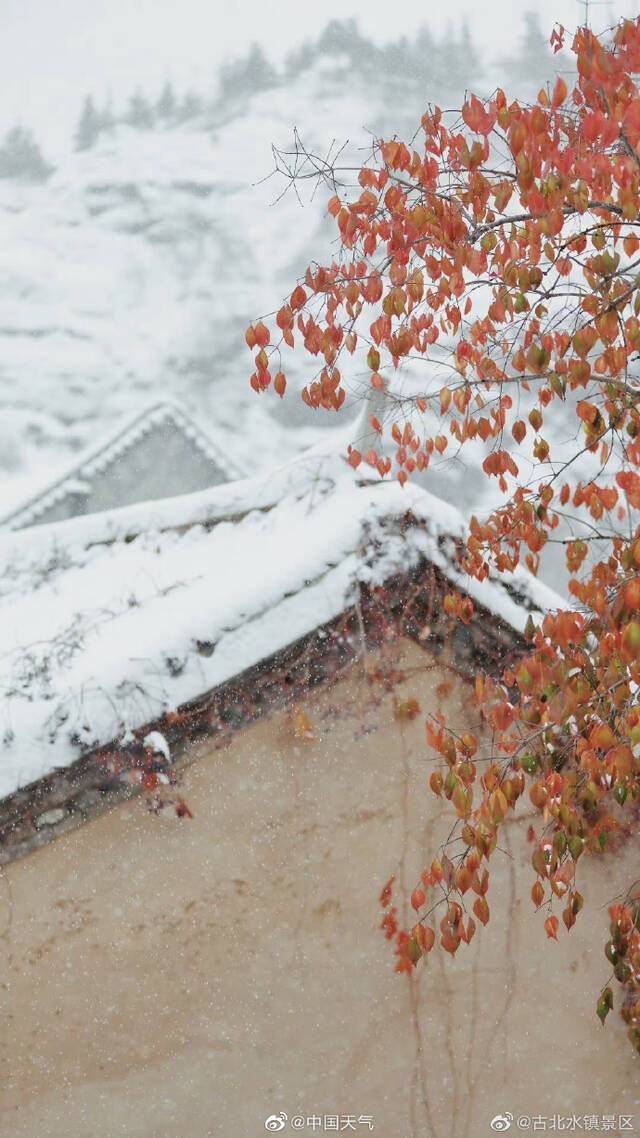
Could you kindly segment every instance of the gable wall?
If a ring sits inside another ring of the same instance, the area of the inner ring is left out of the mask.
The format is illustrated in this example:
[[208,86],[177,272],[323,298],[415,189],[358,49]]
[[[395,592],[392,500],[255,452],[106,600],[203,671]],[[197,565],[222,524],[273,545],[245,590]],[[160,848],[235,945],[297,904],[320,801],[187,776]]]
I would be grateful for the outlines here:
[[[39,510],[37,499],[26,511],[26,522],[17,515],[17,528],[32,524],[43,525],[78,516],[105,511],[148,500],[156,500],[206,489],[228,481],[230,475],[211,458],[179,427],[170,420],[161,421],[146,427],[137,439],[125,445],[121,454],[106,460],[103,470],[91,474],[92,463],[90,459],[78,470],[77,479],[86,490],[79,487],[68,489],[52,503]],[[35,517],[32,521],[31,508],[35,509]]]
[[131,504],[138,501],[153,500],[204,489],[227,480],[224,472],[171,422],[155,425],[121,456],[111,463],[104,474],[98,473],[91,478],[92,489],[84,512],[91,513]]
[[264,1119],[273,1112],[371,1115],[380,1138],[435,1135],[470,1138],[487,1133],[494,1114],[634,1114],[638,1063],[614,1015],[603,1032],[594,1013],[595,995],[609,977],[602,949],[605,915],[597,908],[634,879],[632,849],[619,862],[579,864],[590,914],[556,944],[548,942],[528,898],[532,879],[523,821],[508,824],[505,853],[493,858],[492,921],[454,961],[437,949],[414,981],[394,975],[390,950],[379,930],[378,892],[394,871],[409,890],[452,821],[425,787],[431,767],[424,741],[424,714],[441,706],[447,715],[468,723],[469,689],[453,678],[443,665],[405,641],[399,663],[407,672],[398,692],[419,698],[423,712],[413,724],[394,721],[391,695],[366,682],[359,664],[333,687],[310,694],[303,707],[314,728],[314,741],[297,739],[285,710],[240,732],[222,751],[203,740],[195,749],[180,788],[195,817],[180,821],[169,811],[151,814],[142,798],[128,801],[7,868],[1,885],[3,1010],[0,1133],[20,1138],[206,1138],[246,1138],[265,1133]]

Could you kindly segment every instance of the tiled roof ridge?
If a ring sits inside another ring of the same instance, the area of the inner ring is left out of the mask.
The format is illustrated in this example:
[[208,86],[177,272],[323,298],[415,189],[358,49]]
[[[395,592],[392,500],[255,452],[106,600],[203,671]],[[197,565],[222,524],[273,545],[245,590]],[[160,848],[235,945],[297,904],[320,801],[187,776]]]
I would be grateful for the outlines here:
[[[354,577],[353,588],[341,611],[185,702],[154,717],[131,732],[128,743],[115,738],[80,752],[68,766],[57,768],[0,798],[0,867],[22,857],[115,805],[143,791],[141,781],[128,781],[127,772],[139,769],[139,757],[145,736],[158,731],[171,755],[171,766],[177,774],[199,755],[197,744],[208,736],[216,749],[226,744],[235,734],[273,712],[297,705],[310,690],[333,685],[361,656],[363,647],[372,652],[380,645],[378,625],[368,617],[378,607],[384,607],[395,636],[405,636],[423,651],[435,651],[437,659],[444,649],[448,622],[442,605],[432,612],[432,589],[441,595],[448,585],[445,573],[422,557],[403,570],[391,574],[384,580],[392,604],[373,586]],[[477,661],[494,672],[501,657],[515,660],[525,644],[521,636],[499,617],[480,607],[451,645],[448,667],[466,681],[473,677]],[[416,596],[416,587],[428,565],[431,576]],[[428,615],[432,624],[427,642],[421,632]],[[411,594],[411,606],[401,604]]]

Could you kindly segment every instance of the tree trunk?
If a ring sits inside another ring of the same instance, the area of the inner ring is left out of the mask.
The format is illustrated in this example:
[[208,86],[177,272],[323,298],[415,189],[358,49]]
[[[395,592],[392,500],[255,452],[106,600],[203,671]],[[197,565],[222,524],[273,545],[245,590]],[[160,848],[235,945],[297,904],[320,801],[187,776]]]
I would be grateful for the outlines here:
[[384,426],[385,414],[387,410],[387,397],[386,390],[379,390],[371,386],[365,398],[361,416],[356,425],[354,435],[353,446],[359,450],[364,457],[373,448],[380,456],[383,449],[381,436],[371,425],[371,420],[373,416]]

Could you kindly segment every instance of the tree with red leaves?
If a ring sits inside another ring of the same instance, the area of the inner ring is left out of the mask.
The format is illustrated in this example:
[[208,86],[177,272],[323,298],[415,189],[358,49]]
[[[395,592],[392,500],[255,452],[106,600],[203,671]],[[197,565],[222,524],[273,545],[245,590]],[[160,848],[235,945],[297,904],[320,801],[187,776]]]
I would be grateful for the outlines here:
[[[461,565],[468,576],[482,582],[492,570],[508,574],[522,562],[534,576],[549,545],[565,547],[569,602],[536,624],[529,618],[522,658],[498,679],[478,674],[475,693],[488,729],[482,738],[456,734],[439,718],[427,723],[428,744],[442,759],[430,787],[454,808],[459,853],[434,859],[411,895],[417,921],[411,929],[398,928],[391,880],[382,891],[383,929],[396,948],[398,970],[411,973],[437,939],[453,955],[489,917],[490,863],[503,823],[526,793],[540,816],[540,828],[530,827],[533,905],[543,911],[546,934],[555,940],[561,921],[569,932],[584,906],[577,882],[581,856],[614,848],[631,831],[640,803],[640,94],[640,18],[622,21],[607,42],[582,26],[572,40],[578,78],[570,91],[562,76],[531,105],[512,102],[500,88],[489,101],[471,96],[458,114],[429,108],[412,143],[380,140],[352,192],[333,192],[327,206],[339,229],[340,253],[330,265],[310,267],[277,312],[274,329],[263,320],[247,328],[246,340],[256,357],[250,385],[259,393],[272,386],[282,398],[286,385],[283,356],[299,342],[319,365],[301,396],[311,408],[338,411],[347,397],[340,366],[351,355],[365,359],[371,388],[385,397],[385,414],[370,421],[376,447],[349,447],[348,461],[404,482],[445,453],[479,443],[484,449],[482,469],[495,488],[494,506],[485,520],[472,516]],[[622,1013],[640,1051],[640,891],[631,882],[628,894],[611,906],[606,955],[622,988]],[[411,397],[394,395],[394,372],[426,363]],[[469,620],[469,599],[451,595],[447,608],[458,619]],[[614,1001],[609,983],[598,996],[597,1012],[603,1023]],[[557,28],[550,39],[556,51],[563,45],[564,31]]]

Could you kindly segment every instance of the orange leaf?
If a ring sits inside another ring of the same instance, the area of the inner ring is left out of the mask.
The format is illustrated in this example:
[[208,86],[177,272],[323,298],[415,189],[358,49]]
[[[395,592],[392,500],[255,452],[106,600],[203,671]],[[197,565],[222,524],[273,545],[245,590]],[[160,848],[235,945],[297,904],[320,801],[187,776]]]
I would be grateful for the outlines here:
[[484,896],[480,897],[477,897],[473,906],[473,912],[485,927],[489,920],[490,914],[489,906]]
[[551,105],[555,109],[561,105],[566,99],[568,91],[567,85],[561,77],[558,77],[554,89],[551,101]]
[[476,931],[476,924],[471,916],[467,920],[466,929],[461,922],[460,928],[462,940],[469,945]]
[[538,879],[533,886],[531,892],[531,897],[534,904],[537,908],[544,902],[544,888]]
[[297,286],[292,293],[290,299],[290,306],[294,311],[303,308],[307,299],[307,294],[302,286]]
[[307,740],[313,740],[314,736],[312,725],[304,712],[301,708],[297,708],[293,714],[294,733],[294,737]]
[[381,907],[385,908],[390,904],[395,876],[392,876],[386,883],[381,892],[379,900]]
[[462,116],[465,123],[471,131],[487,136],[493,128],[497,115],[495,103],[489,103],[487,110],[480,100],[473,94],[470,101],[464,104],[462,111]]
[[413,697],[401,702],[396,706],[395,713],[396,720],[408,720],[413,721],[420,712],[420,703]]
[[431,927],[418,924],[413,928],[413,934],[420,947],[425,954],[431,951],[435,942],[435,932]]
[[526,436],[526,425],[523,420],[517,420],[512,427],[512,434],[516,442],[520,444]]
[[558,919],[554,914],[545,919],[544,925],[548,938],[557,940],[557,932],[559,925]]
[[257,323],[254,330],[255,341],[260,348],[263,349],[270,343],[270,334],[268,328],[261,322]]
[[640,508],[640,476],[633,472],[629,471],[624,471],[616,474],[616,482],[627,495],[630,504],[635,508]]
[[419,888],[414,889],[411,895],[411,905],[417,912],[424,904],[426,899],[426,895],[423,889],[418,887]]

